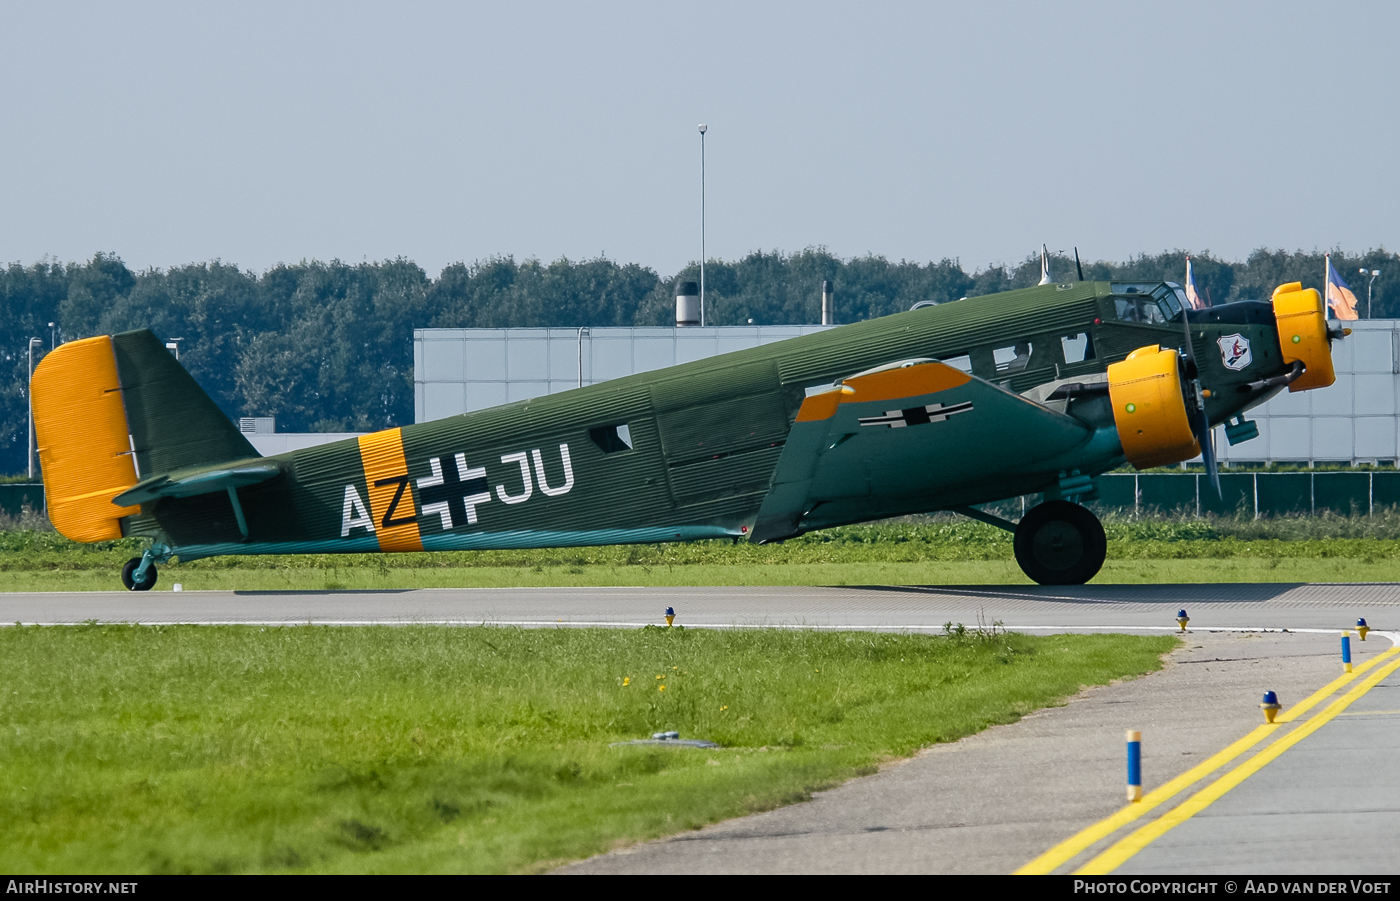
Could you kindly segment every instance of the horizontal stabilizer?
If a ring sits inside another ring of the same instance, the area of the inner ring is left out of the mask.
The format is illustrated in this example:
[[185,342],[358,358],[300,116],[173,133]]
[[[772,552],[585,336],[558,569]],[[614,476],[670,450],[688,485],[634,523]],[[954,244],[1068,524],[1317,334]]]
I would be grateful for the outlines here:
[[179,471],[155,476],[144,480],[114,498],[112,502],[122,507],[149,503],[163,497],[186,497],[226,491],[267,481],[280,474],[281,470],[275,459],[255,458],[203,469]]

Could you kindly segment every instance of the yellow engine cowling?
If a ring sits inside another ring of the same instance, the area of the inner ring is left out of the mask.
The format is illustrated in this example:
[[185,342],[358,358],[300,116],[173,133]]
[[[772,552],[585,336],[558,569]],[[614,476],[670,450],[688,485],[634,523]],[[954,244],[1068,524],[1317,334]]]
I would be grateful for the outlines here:
[[1179,462],[1196,457],[1201,451],[1190,426],[1182,380],[1180,354],[1175,350],[1153,345],[1137,349],[1121,362],[1110,365],[1107,370],[1110,396],[1117,431],[1127,459],[1137,470]]
[[1289,385],[1289,392],[1295,392],[1327,387],[1335,383],[1335,374],[1328,336],[1327,325],[1319,292],[1314,289],[1303,289],[1299,282],[1280,285],[1273,293],[1272,302],[1279,331],[1279,337],[1284,363],[1288,365],[1301,360],[1306,370],[1301,376]]

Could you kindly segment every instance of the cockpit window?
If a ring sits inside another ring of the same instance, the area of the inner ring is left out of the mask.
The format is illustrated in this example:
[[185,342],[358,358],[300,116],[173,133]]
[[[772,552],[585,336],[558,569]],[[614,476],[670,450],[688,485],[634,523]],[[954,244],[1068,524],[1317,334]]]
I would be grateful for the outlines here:
[[1151,296],[1135,298],[1114,297],[1117,317],[1120,321],[1159,324],[1165,322],[1168,317],[1164,310],[1151,298]]
[[1120,320],[1129,322],[1162,323],[1178,318],[1183,310],[1184,294],[1179,287],[1173,283],[1166,282],[1153,284],[1143,283],[1112,283],[1112,290],[1115,295],[1115,311]]
[[1171,311],[1171,317],[1175,317],[1182,309],[1185,298],[1184,291],[1178,286],[1173,283],[1166,283],[1158,292],[1154,292],[1154,296],[1158,298],[1160,302],[1165,303]]

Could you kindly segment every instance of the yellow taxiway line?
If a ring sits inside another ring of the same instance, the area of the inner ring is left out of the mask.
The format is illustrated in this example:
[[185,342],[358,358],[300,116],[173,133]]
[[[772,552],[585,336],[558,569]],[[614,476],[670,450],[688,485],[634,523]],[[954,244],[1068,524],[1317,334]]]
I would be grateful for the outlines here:
[[[1264,766],[1338,715],[1382,680],[1400,668],[1400,658],[1379,669],[1317,715],[1283,737],[1263,748],[1260,752],[1158,819],[1141,827],[1117,842],[1076,871],[1075,875],[1100,875],[1112,872],[1156,839],[1203,810]],[[1382,656],[1391,656],[1397,651],[1393,649]]]
[[[1126,807],[1053,847],[1013,872],[1017,875],[1035,875],[1052,873],[1090,847],[1165,803],[1229,763],[1265,739],[1277,733],[1279,726],[1295,720],[1343,687],[1386,659],[1400,653],[1400,645],[1396,645],[1336,679],[1278,717],[1275,724],[1258,726],[1244,737]],[[1345,707],[1400,665],[1399,659],[1378,673],[1345,697],[1346,703],[1336,702],[1315,720],[1291,733],[1288,738],[1269,746],[1249,763],[1257,762],[1283,741],[1289,742],[1220,792],[1222,794],[1297,741],[1340,713]],[[1160,819],[1140,828],[1096,857],[1076,873],[1109,873],[1155,838],[1196,812],[1177,819],[1147,839],[1107,869],[1087,869],[1104,861],[1116,849],[1177,813],[1178,808]],[[1185,803],[1190,804],[1210,790],[1206,788]],[[1222,779],[1211,785],[1212,789],[1226,780]],[[1201,809],[1215,799],[1217,795],[1201,805]],[[1233,771],[1230,776],[1243,770],[1243,766]]]

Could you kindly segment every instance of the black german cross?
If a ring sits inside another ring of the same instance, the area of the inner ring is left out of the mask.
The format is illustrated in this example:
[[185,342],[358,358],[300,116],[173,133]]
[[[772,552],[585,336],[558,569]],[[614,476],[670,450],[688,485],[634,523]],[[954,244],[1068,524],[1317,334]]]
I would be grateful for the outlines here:
[[464,454],[455,454],[454,464],[443,468],[440,457],[428,460],[431,474],[416,481],[423,515],[439,514],[444,530],[475,523],[477,519],[475,506],[490,500],[485,467],[468,468]]
[[945,406],[940,403],[905,409],[887,411],[883,416],[859,417],[860,426],[887,426],[891,428],[900,428],[946,421],[950,416],[972,410],[973,406],[971,402],[960,402]]

